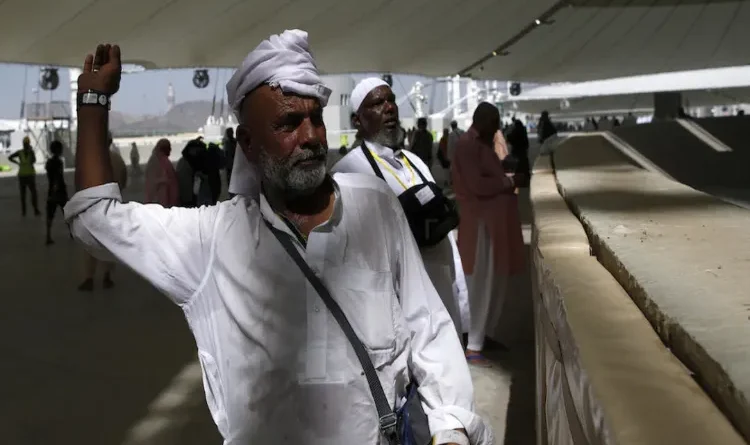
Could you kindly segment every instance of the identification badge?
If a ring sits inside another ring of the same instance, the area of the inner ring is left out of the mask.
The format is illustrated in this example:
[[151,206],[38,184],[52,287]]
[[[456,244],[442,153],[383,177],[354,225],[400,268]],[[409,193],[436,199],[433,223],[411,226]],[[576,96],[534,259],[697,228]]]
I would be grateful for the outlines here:
[[416,198],[420,201],[421,205],[424,205],[434,199],[435,195],[428,185],[420,190],[415,194]]

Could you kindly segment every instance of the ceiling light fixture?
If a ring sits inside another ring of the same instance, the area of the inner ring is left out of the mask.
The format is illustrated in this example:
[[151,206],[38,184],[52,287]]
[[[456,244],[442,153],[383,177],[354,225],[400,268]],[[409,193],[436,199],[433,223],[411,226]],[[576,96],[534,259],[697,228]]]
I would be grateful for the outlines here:
[[538,26],[545,25],[550,25],[556,22],[552,18],[560,9],[572,5],[571,1],[561,0],[556,3],[538,18],[529,24],[508,40],[493,51],[459,72],[460,76],[467,76],[474,70],[481,67],[487,61],[499,55],[506,56],[509,54],[508,49],[532,31]]

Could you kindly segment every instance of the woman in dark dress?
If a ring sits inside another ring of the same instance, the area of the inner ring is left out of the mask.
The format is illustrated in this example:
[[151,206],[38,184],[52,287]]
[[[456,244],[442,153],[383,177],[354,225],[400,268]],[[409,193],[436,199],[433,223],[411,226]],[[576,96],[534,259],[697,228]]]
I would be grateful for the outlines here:
[[63,146],[61,142],[57,141],[53,141],[50,145],[50,150],[52,157],[47,161],[45,166],[48,182],[48,193],[46,209],[46,244],[50,245],[54,243],[51,237],[51,228],[57,208],[63,209],[68,200],[68,195],[64,175],[64,166],[62,158]]

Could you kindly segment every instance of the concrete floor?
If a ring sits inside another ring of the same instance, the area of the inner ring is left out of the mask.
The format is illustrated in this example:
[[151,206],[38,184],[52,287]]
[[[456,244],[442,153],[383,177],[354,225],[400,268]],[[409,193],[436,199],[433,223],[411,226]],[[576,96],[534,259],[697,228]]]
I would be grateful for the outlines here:
[[[93,293],[82,293],[75,290],[82,276],[82,251],[67,235],[66,227],[59,216],[55,222],[53,234],[56,245],[44,246],[44,217],[21,217],[16,177],[0,177],[0,335],[0,417],[0,443],[7,445],[121,445],[220,444],[221,440],[206,408],[193,340],[180,311],[149,285],[121,266],[115,272],[116,288],[106,291],[102,289],[100,273]],[[524,334],[509,351],[487,350],[495,365],[489,369],[472,368],[478,410],[491,421],[499,445],[534,445],[534,395],[533,342]],[[512,316],[522,318],[524,329],[531,327],[530,311],[522,303]],[[125,195],[135,201],[142,196],[142,181],[135,180]],[[46,178],[41,175],[37,178],[42,212],[46,193]],[[527,194],[522,194],[522,212],[525,222],[529,221]],[[526,290],[514,296],[517,301],[530,299]]]

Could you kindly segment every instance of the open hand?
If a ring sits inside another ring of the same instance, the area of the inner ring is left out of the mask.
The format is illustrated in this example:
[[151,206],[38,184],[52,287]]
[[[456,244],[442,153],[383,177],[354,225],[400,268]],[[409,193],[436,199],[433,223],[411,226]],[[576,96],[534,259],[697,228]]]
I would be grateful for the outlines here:
[[103,44],[99,44],[94,55],[90,54],[86,56],[83,67],[83,72],[78,78],[78,92],[84,92],[91,89],[111,96],[119,90],[122,69],[120,49],[118,45]]

